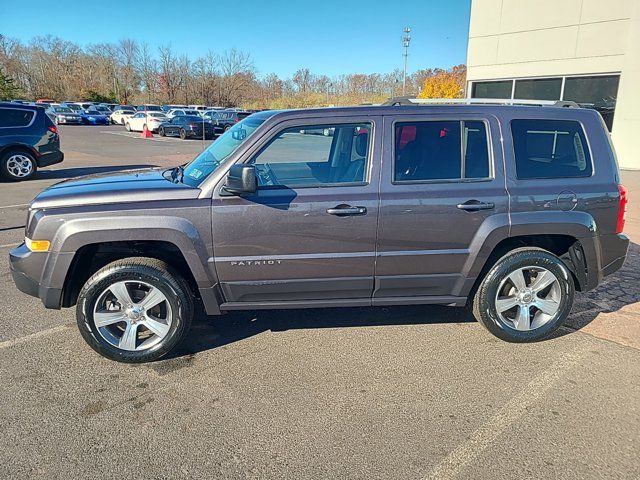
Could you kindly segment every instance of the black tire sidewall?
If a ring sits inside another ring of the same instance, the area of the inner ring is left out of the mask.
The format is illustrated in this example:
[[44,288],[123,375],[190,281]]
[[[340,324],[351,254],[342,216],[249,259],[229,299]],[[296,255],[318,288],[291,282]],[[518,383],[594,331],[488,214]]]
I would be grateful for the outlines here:
[[[531,342],[541,340],[548,337],[562,325],[571,311],[575,290],[573,277],[561,259],[550,253],[539,249],[525,249],[507,255],[498,261],[485,277],[477,293],[474,303],[474,312],[479,321],[492,333],[499,338],[512,342]],[[500,318],[495,307],[495,300],[498,288],[505,277],[518,268],[537,266],[547,269],[558,278],[562,294],[559,311],[555,318],[535,330],[527,331],[518,331],[506,325]]]
[[[92,348],[101,355],[116,361],[134,363],[153,361],[165,355],[177,345],[186,334],[190,324],[192,312],[189,302],[179,283],[161,272],[146,266],[124,265],[100,272],[90,279],[79,294],[76,312],[78,327],[83,337]],[[121,350],[108,343],[98,332],[94,322],[93,315],[94,306],[101,294],[109,285],[122,280],[141,281],[148,283],[161,290],[171,307],[173,317],[169,332],[162,341],[150,349],[138,352]]]
[[183,140],[185,140],[187,136],[186,133],[187,132],[183,129],[181,129],[179,133],[180,138]]

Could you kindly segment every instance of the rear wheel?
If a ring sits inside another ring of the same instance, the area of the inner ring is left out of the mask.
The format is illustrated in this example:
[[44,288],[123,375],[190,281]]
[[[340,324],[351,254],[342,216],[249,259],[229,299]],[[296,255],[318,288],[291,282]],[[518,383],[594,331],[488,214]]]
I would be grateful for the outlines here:
[[99,354],[116,361],[134,363],[153,361],[165,355],[175,347],[187,334],[192,320],[193,312],[192,296],[187,283],[164,262],[149,258],[130,258],[116,261],[102,268],[87,281],[79,295],[76,310],[76,314],[79,330],[86,342]]
[[231,125],[226,125],[224,128],[224,130],[225,132],[229,130],[231,127]]
[[14,151],[16,150],[5,153],[0,160],[0,176],[12,181],[16,181],[29,180],[35,176],[37,169],[37,165],[33,155],[24,151]]
[[159,127],[158,134],[163,137],[166,136],[165,132],[163,127]]
[[512,342],[532,342],[546,338],[554,332],[564,323],[572,307],[575,289],[573,277],[561,259],[547,251],[535,248],[523,248],[512,251],[500,259],[484,278],[474,297],[473,304],[474,316],[492,333],[499,338]]

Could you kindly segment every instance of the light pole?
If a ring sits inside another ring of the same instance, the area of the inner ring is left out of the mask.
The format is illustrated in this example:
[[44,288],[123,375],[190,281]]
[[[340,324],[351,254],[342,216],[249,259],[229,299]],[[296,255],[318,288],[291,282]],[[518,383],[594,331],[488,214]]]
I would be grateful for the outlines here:
[[328,107],[329,105],[329,98],[330,90],[332,86],[332,84],[330,81],[326,86],[326,103]]
[[411,28],[406,26],[403,30],[402,42],[404,49],[404,54],[403,52],[404,60],[403,83],[402,91],[402,95],[405,96],[406,94],[406,83],[407,73],[408,51],[411,39],[411,34],[410,36]]

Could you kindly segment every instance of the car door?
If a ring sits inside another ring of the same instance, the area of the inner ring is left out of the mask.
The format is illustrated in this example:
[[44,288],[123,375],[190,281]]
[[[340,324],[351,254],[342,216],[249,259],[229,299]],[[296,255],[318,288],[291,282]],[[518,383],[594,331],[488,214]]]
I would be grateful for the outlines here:
[[[215,267],[227,302],[225,307],[285,304],[289,302],[313,302],[318,304],[330,300],[350,305],[369,305],[373,287],[381,139],[381,117],[349,117],[338,120],[314,119],[290,120],[277,125],[248,151],[238,162],[254,164],[258,173],[258,188],[255,194],[240,196],[225,194],[222,183],[214,190],[212,222]],[[318,134],[328,128],[335,129],[332,137]]]
[[464,296],[475,278],[468,278],[470,266],[487,233],[496,226],[505,225],[508,230],[508,196],[505,188],[499,125],[493,116],[467,114],[449,115],[424,114],[419,116],[403,115],[385,117],[384,126],[385,161],[382,174],[374,304],[413,302],[421,296],[426,302],[440,300],[455,303],[455,297]]

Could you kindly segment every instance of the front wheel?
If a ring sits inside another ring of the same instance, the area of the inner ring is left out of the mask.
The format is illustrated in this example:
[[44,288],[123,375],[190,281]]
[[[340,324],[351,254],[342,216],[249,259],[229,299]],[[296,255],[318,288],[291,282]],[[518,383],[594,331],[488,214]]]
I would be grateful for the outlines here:
[[159,127],[158,134],[163,137],[165,137],[166,136],[165,131],[163,127]]
[[569,315],[573,302],[575,289],[573,277],[561,259],[549,252],[538,248],[522,248],[513,251],[502,257],[491,269],[481,283],[473,300],[473,315],[492,333],[500,339],[511,342],[531,342],[541,340],[549,336],[561,326]]
[[186,131],[184,129],[180,129],[179,135],[182,140],[185,140],[187,138]]
[[129,123],[127,122],[125,126],[126,130],[130,132],[131,131],[131,127]]
[[165,355],[184,339],[188,332],[193,317],[193,305],[191,292],[185,280],[164,262],[154,259],[140,257],[115,261],[101,269],[86,282],[79,295],[76,310],[77,323],[81,334],[89,346],[104,357],[121,362],[138,363],[153,361]]

